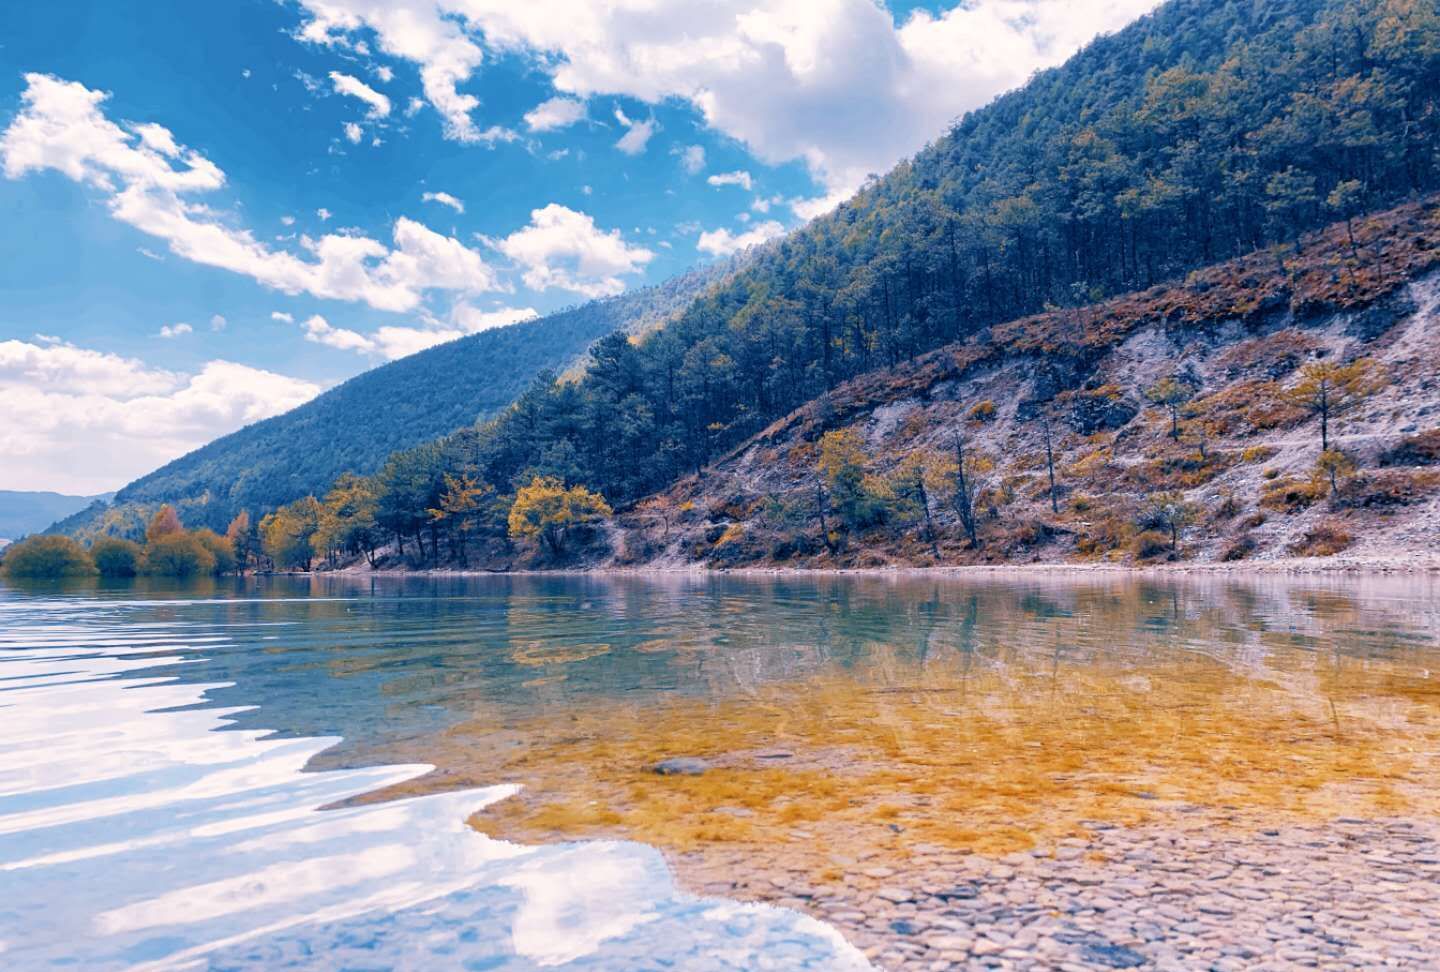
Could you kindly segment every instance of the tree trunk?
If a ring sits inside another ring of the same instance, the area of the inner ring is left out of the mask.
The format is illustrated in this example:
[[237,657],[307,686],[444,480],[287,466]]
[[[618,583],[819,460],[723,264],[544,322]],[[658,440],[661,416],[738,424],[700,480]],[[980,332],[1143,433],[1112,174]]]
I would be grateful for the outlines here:
[[826,548],[833,556],[837,552],[831,537],[826,517],[826,499],[823,484],[816,483],[817,510],[822,541]]
[[1050,423],[1048,417],[1044,420],[1044,430],[1050,501],[1053,513],[1058,514],[1058,505]]
[[973,549],[979,549],[978,533],[975,521],[971,488],[965,472],[964,442],[957,432],[954,439],[956,452],[957,466],[956,475],[957,479],[955,500],[956,510]]

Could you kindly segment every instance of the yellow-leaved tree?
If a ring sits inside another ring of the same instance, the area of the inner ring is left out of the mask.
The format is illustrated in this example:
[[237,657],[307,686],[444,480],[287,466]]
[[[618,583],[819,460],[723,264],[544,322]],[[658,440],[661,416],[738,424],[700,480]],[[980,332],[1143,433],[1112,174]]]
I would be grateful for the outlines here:
[[478,527],[486,508],[494,493],[493,487],[467,474],[453,475],[447,472],[444,476],[445,489],[439,498],[437,506],[427,510],[431,520],[447,531],[461,567],[468,567],[467,546],[471,533]]
[[146,543],[151,543],[163,537],[183,532],[183,526],[174,508],[169,504],[164,504],[157,511],[146,528]]
[[613,512],[602,496],[580,485],[566,488],[562,480],[554,477],[537,476],[518,490],[508,516],[508,529],[512,538],[537,540],[556,555],[562,554],[567,536],[574,528],[594,523],[609,517]]
[[1314,361],[1302,367],[1298,383],[1284,391],[1284,397],[1288,402],[1319,416],[1322,452],[1330,451],[1330,426],[1336,417],[1353,408],[1385,386],[1387,377],[1383,366],[1370,358],[1360,358],[1345,364],[1329,361]]

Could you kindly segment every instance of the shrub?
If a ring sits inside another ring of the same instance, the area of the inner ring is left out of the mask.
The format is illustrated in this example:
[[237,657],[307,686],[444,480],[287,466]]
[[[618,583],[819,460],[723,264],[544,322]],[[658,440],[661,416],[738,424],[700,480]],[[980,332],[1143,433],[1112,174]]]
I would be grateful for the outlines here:
[[1289,553],[1299,556],[1326,557],[1343,551],[1353,543],[1353,537],[1336,524],[1329,522],[1322,522],[1304,534],[1302,538],[1287,547]]
[[1344,508],[1381,508],[1408,505],[1426,497],[1440,485],[1440,472],[1389,469],[1355,476],[1341,484],[1336,494],[1336,504]]
[[234,572],[236,565],[233,545],[227,540],[208,528],[203,528],[192,532],[194,536],[211,555],[215,561],[212,571],[216,574],[225,574]]
[[1327,491],[1327,482],[1322,478],[1314,477],[1303,480],[1289,477],[1269,481],[1262,488],[1259,504],[1266,509],[1293,513],[1307,508],[1325,496]]
[[997,406],[992,400],[986,400],[978,403],[968,410],[967,416],[973,422],[984,423],[992,420],[997,413]]
[[106,577],[134,577],[139,571],[143,557],[143,550],[137,543],[120,538],[104,537],[95,541],[90,550],[90,555],[100,574]]
[[19,578],[59,578],[94,574],[96,569],[90,555],[78,542],[68,536],[44,534],[30,537],[10,545],[5,551],[0,567],[7,576]]
[[215,567],[215,559],[208,549],[192,532],[169,532],[156,537],[147,544],[144,560],[144,572],[151,575],[184,578],[213,573]]
[[1245,447],[1241,454],[1241,461],[1248,464],[1267,461],[1279,453],[1274,447],[1259,445]]
[[1168,534],[1157,530],[1145,530],[1135,535],[1131,543],[1131,550],[1137,559],[1144,560],[1158,557],[1167,556],[1171,553],[1171,539]]
[[1219,500],[1212,513],[1213,518],[1217,520],[1228,519],[1237,515],[1242,511],[1242,504],[1232,491],[1224,490],[1219,494]]
[[1256,541],[1250,535],[1243,535],[1227,544],[1220,552],[1220,561],[1225,562],[1232,562],[1242,560],[1254,552],[1257,547]]
[[1381,455],[1379,463],[1383,466],[1415,466],[1440,464],[1440,428],[1429,430],[1407,437]]

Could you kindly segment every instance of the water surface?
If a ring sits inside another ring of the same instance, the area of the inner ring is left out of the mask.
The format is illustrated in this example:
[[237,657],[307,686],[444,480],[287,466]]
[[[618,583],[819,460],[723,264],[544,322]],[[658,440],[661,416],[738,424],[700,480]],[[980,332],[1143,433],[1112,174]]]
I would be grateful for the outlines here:
[[[565,828],[552,807],[623,802],[658,779],[637,763],[644,743],[697,739],[698,724],[716,752],[778,740],[795,750],[842,733],[858,699],[921,699],[924,708],[862,717],[891,726],[893,754],[950,752],[894,728],[902,717],[962,738],[999,706],[1081,714],[1123,683],[1125,713],[1176,699],[1155,686],[1231,686],[1237,677],[1295,695],[1325,733],[1333,710],[1336,740],[1375,742],[1371,711],[1383,695],[1385,718],[1410,719],[1434,701],[1432,672],[1440,672],[1440,590],[1432,579],[1150,581],[1124,577],[774,578],[688,577],[276,578],[175,587],[147,584],[0,587],[0,962],[7,968],[78,967],[608,969],[863,969],[867,963],[831,928],[799,912],[687,893],[658,849],[677,841],[740,839],[714,821],[747,823],[767,809],[686,803],[684,835],[620,808],[623,826]],[[521,786],[548,813],[544,842],[487,838],[465,820],[522,805]],[[725,767],[706,783],[803,780],[805,769]],[[790,842],[815,843],[791,791],[782,802]],[[1017,780],[1021,769],[987,751],[985,772]],[[717,800],[707,791],[664,791],[668,802]],[[1000,737],[1022,755],[1033,738]],[[974,802],[949,808],[951,818],[974,812]],[[576,842],[569,836],[644,837]]]

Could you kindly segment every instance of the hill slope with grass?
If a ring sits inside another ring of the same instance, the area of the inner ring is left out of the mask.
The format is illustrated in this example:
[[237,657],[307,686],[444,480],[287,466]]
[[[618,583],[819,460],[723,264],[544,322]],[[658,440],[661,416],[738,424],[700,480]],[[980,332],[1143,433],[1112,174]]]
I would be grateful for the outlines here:
[[[1440,199],[1433,198],[1307,236],[1295,252],[1257,254],[1193,273],[1184,281],[1089,306],[1027,317],[838,387],[769,426],[706,470],[620,515],[611,542],[618,563],[836,567],[985,563],[1226,561],[1348,554],[1403,560],[1440,552]],[[967,479],[959,483],[958,441]],[[1328,396],[1325,431],[1319,402]]]

